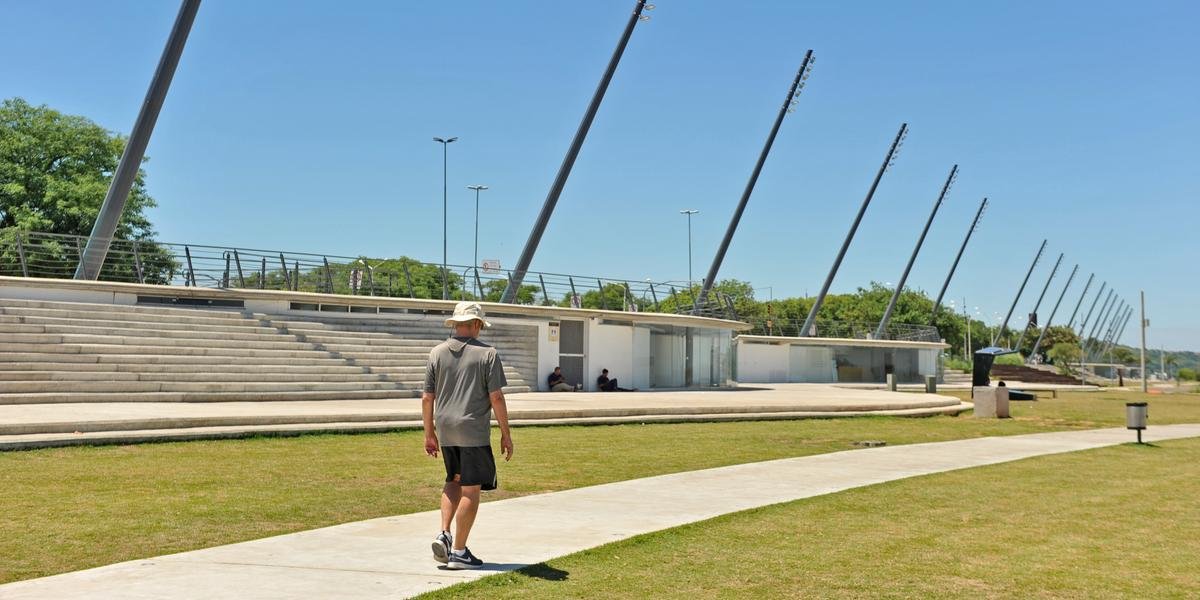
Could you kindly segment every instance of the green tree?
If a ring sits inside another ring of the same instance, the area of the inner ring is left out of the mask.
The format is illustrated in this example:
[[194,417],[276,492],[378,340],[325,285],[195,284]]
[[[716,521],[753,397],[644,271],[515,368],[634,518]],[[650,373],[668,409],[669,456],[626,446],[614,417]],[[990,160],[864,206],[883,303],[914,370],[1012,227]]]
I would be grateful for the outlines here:
[[[1079,345],[1079,339],[1073,329],[1064,325],[1048,327],[1039,349],[1042,358],[1048,358],[1048,350],[1058,344],[1065,343]],[[1019,349],[1023,356],[1028,356],[1032,353],[1033,347],[1041,333],[1040,328],[1030,328],[1027,332],[1021,348]]]
[[1113,360],[1119,364],[1123,364],[1125,365],[1132,364],[1136,358],[1133,352],[1128,348],[1122,346],[1118,346],[1113,349],[1111,353]]
[[[483,300],[489,302],[500,302],[504,292],[508,284],[508,280],[492,280],[484,283],[484,295]],[[516,298],[518,304],[534,304],[536,298],[540,291],[538,286],[530,284],[522,284],[518,290]]]
[[1063,342],[1058,342],[1049,349],[1046,354],[1049,361],[1057,367],[1061,373],[1068,375],[1073,374],[1072,363],[1077,363],[1080,359],[1082,352],[1079,346],[1075,343]]
[[[64,114],[44,106],[33,106],[18,97],[0,102],[0,229],[82,236],[89,235],[126,142],[124,138],[108,131],[84,117]],[[145,189],[145,172],[139,169],[115,233],[115,239],[139,242],[139,251],[151,281],[160,283],[169,280],[176,266],[168,251],[153,242],[155,232],[145,213],[157,204]],[[30,250],[41,263],[73,272],[79,251],[70,243],[50,242],[33,246]],[[112,252],[112,262],[101,275],[105,279],[133,279],[133,255]],[[5,243],[1,262],[9,266],[16,257]]]

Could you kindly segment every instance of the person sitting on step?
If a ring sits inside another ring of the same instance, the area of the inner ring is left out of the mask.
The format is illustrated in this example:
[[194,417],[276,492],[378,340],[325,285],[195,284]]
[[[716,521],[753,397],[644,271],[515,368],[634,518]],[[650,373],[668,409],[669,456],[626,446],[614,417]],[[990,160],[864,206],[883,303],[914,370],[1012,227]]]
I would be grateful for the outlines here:
[[547,383],[550,391],[555,392],[566,392],[577,391],[579,386],[566,382],[565,377],[562,372],[561,367],[556,366],[551,374],[547,378]]
[[637,391],[637,389],[628,389],[620,387],[616,378],[609,378],[608,375],[609,371],[605,368],[597,379],[596,381],[598,390],[605,392],[617,391],[624,392]]

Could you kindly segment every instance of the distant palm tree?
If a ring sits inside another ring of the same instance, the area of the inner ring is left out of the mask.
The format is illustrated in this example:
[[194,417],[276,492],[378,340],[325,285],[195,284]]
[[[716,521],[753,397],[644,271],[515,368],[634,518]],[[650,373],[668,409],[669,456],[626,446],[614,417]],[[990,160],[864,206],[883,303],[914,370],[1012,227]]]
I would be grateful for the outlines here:
[[1171,378],[1171,373],[1174,367],[1178,366],[1178,357],[1172,354],[1173,355],[1166,355],[1163,360],[1164,368],[1166,369],[1168,377]]

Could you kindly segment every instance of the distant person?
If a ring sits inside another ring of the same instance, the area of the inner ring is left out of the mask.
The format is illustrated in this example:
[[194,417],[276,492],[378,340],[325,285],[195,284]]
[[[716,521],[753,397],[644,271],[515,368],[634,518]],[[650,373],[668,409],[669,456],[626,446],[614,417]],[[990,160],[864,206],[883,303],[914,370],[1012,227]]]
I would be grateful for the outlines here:
[[549,390],[553,392],[569,392],[579,390],[577,385],[566,382],[565,377],[562,373],[561,367],[556,366],[553,372],[548,376],[547,381]]
[[602,374],[596,379],[598,390],[604,392],[609,392],[616,391],[623,392],[638,391],[635,389],[628,389],[620,387],[616,378],[609,378],[608,375],[609,371],[606,369],[602,369]]
[[[441,502],[441,530],[432,544],[434,559],[452,569],[476,569],[483,565],[483,561],[473,555],[465,545],[478,511],[481,490],[494,490],[497,486],[496,468],[490,441],[490,424],[493,411],[501,431],[501,449],[506,461],[512,458],[513,450],[505,399],[501,388],[507,383],[496,349],[476,339],[482,328],[490,326],[479,303],[459,302],[445,325],[454,328],[453,336],[431,350],[427,364],[422,406],[426,453],[435,458],[441,450],[446,472]],[[455,527],[454,534],[449,530],[453,520]]]

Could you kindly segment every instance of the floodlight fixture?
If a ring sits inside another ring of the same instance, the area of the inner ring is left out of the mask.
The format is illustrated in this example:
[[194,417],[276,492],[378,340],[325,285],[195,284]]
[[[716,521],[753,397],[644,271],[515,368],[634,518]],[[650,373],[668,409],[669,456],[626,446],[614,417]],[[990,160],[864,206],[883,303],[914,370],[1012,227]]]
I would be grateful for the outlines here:
[[695,315],[705,303],[712,286],[717,279],[717,275],[747,204],[785,117],[797,108],[791,103],[797,95],[802,76],[810,69],[813,51],[809,48],[785,96],[785,100],[779,111],[737,205],[708,272],[703,281],[703,286],[692,309]]
[[630,38],[646,4],[646,0],[638,0],[604,72],[580,123],[530,233],[500,299],[501,303],[512,303],[516,301],[517,295],[532,260],[586,137]]

